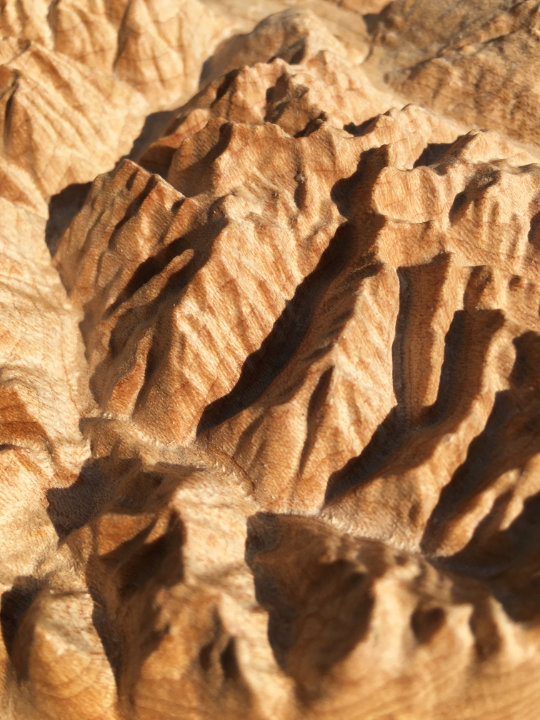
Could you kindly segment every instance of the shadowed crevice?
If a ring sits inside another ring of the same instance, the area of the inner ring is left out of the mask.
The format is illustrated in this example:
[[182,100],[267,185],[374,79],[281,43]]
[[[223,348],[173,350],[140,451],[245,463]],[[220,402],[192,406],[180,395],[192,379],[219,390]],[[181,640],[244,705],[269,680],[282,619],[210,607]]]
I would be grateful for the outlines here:
[[239,73],[239,69],[234,69],[226,74],[220,84],[216,92],[215,97],[211,104],[211,107],[214,107],[228,91],[232,88],[237,77]]
[[463,191],[456,194],[452,205],[449,211],[449,220],[453,224],[459,221],[465,214],[470,206],[481,200],[483,194],[500,180],[501,171],[489,166],[484,169],[478,171],[476,175],[469,181]]
[[443,607],[426,607],[418,606],[411,616],[411,628],[417,641],[421,644],[428,643],[443,626],[446,620],[446,615]]
[[[303,358],[298,364],[304,366],[325,354],[332,347],[332,340],[351,316],[356,298],[355,293],[363,280],[376,274],[381,265],[374,260],[372,247],[385,219],[372,212],[369,204],[370,190],[387,157],[387,148],[362,153],[356,171],[349,177],[339,181],[332,187],[331,196],[343,215],[353,214],[354,218],[341,225],[320,257],[317,266],[300,284],[261,346],[245,360],[237,383],[229,393],[206,407],[197,428],[197,436],[207,432],[228,420],[259,400],[276,379],[290,363],[310,330],[316,312],[323,315],[326,321],[320,337],[315,338],[311,344],[317,346],[317,352]],[[294,383],[280,387],[272,399],[273,404],[285,402],[292,392]],[[334,283],[343,275],[335,296],[330,294]],[[357,204],[352,196],[361,186],[362,192]],[[355,264],[349,272],[345,272],[354,259]],[[306,369],[299,368],[303,377]],[[325,310],[319,307],[322,302]]]
[[[214,242],[227,226],[227,220],[223,217],[217,217],[197,227],[176,239],[159,253],[151,258],[147,264],[138,268],[128,282],[116,301],[112,306],[110,312],[119,311],[119,316],[109,339],[109,353],[97,367],[91,378],[91,390],[100,401],[106,403],[111,388],[110,383],[115,381],[115,363],[121,361],[125,354],[129,356],[133,349],[133,343],[138,341],[140,331],[145,329],[158,318],[164,319],[172,303],[179,300],[183,292],[197,273],[206,263],[211,255]],[[154,298],[148,302],[130,306],[128,301],[141,287],[159,272],[175,257],[190,250],[194,253],[191,259],[184,265],[172,273]],[[170,332],[162,333],[162,339],[157,338],[158,344],[169,341]],[[144,386],[140,392],[141,403],[146,391]],[[158,369],[162,355],[157,361],[153,370]],[[126,310],[121,309],[124,303],[128,304]],[[83,336],[86,331],[83,325]]]
[[379,13],[366,13],[362,15],[367,31],[370,35],[374,35],[377,32],[379,25],[382,21],[381,17]]
[[370,234],[371,225],[379,230],[384,220],[374,212],[370,204],[372,189],[381,170],[389,164],[389,151],[387,145],[362,152],[355,172],[350,176],[337,181],[333,186],[331,192],[331,198],[336,205],[341,215],[352,220],[357,217],[361,223],[359,229],[364,233]]
[[[516,357],[510,379],[510,389],[497,392],[493,407],[483,430],[470,444],[466,458],[443,489],[426,526],[421,544],[424,553],[435,553],[451,531],[456,521],[465,517],[475,506],[477,498],[499,477],[512,470],[523,473],[528,464],[540,451],[540,403],[535,375],[540,357],[540,336],[531,331],[514,340]],[[531,508],[537,508],[540,500],[526,499],[523,511],[507,530],[499,529],[513,493],[509,491],[499,497],[488,514],[478,523],[473,537],[466,547],[447,561],[455,569],[475,566],[491,573],[516,567],[532,553],[536,553],[540,568],[540,525],[535,519],[530,525],[529,520],[534,516]]]
[[306,179],[302,171],[299,171],[295,177],[296,185],[294,192],[294,201],[296,206],[299,210],[303,210],[306,206],[307,192],[307,184]]
[[29,609],[42,588],[42,582],[31,576],[19,576],[15,578],[12,588],[2,593],[0,604],[0,625],[3,639],[6,650],[13,663],[17,677],[19,681],[26,679],[27,675],[30,644],[26,642],[18,643],[20,647],[16,658],[14,658],[14,644],[17,631],[25,614]]
[[528,236],[528,242],[533,245],[536,251],[540,251],[540,210],[531,218],[529,227]]
[[[454,430],[466,415],[481,386],[485,360],[491,341],[502,325],[503,321],[502,314],[495,310],[456,311],[445,341],[445,351],[440,378],[438,395],[434,404],[425,410],[421,420],[415,425],[408,423],[406,409],[399,399],[403,397],[400,372],[395,373],[394,380],[400,383],[396,389],[396,397],[400,403],[394,407],[376,430],[363,451],[330,476],[325,497],[325,503],[333,502],[348,490],[358,487],[376,478],[392,464],[392,472],[398,475],[418,466],[430,456],[444,435]],[[396,336],[394,343],[399,347],[403,338]],[[400,313],[407,313],[406,303],[400,309]],[[396,327],[400,327],[399,313]]]
[[[326,530],[315,521],[307,518],[260,512],[248,518],[245,559],[253,574],[257,603],[268,612],[268,640],[277,663],[295,681],[298,697],[303,702],[308,702],[320,692],[313,679],[323,677],[335,667],[365,638],[370,628],[375,600],[373,589],[375,579],[384,571],[383,548],[373,546],[371,553],[362,558],[361,569],[355,561],[339,557],[329,562]],[[330,597],[328,590],[330,585],[333,589]]]
[[358,124],[351,122],[348,123],[343,126],[343,129],[350,134],[355,137],[360,137],[368,134],[374,130],[377,121],[380,115],[376,115]]
[[60,239],[84,204],[90,190],[92,183],[75,183],[67,186],[62,191],[51,197],[49,204],[49,215],[47,221],[45,233],[45,240],[51,256],[55,255]]
[[404,443],[406,439],[401,420],[402,414],[398,407],[394,407],[384,420],[377,428],[370,440],[360,454],[347,462],[343,467],[332,474],[328,481],[325,496],[325,504],[330,503],[351,488],[358,487],[370,479],[377,475]]
[[284,310],[259,348],[245,360],[240,376],[234,388],[226,395],[207,406],[204,411],[197,429],[197,434],[200,435],[219,425],[253,404],[264,392],[287,365],[299,347],[308,330],[313,312],[320,298],[337,275],[343,270],[353,251],[354,241],[354,233],[350,224],[346,223],[339,228],[326,249],[322,254],[316,267],[298,286],[292,299],[287,302]]
[[84,526],[98,513],[112,491],[108,474],[108,463],[105,459],[86,460],[75,482],[66,488],[50,488],[46,494],[48,503],[47,512],[61,543],[71,532]]
[[392,379],[394,392],[397,404],[396,409],[397,416],[401,415],[402,424],[407,423],[407,385],[409,377],[406,371],[407,365],[405,354],[408,341],[410,342],[407,331],[411,321],[411,292],[408,268],[398,268],[397,273],[399,284],[399,309],[396,321],[394,340],[392,344]]
[[321,128],[321,126],[328,120],[326,113],[320,112],[318,116],[310,119],[306,124],[304,128],[296,133],[294,137],[299,138],[307,137],[315,132]]
[[133,161],[137,162],[146,149],[155,141],[167,134],[168,127],[176,114],[176,110],[167,110],[165,111],[160,111],[149,114],[145,119],[143,127],[139,135],[134,141],[130,152],[124,157]]
[[414,168],[422,166],[430,166],[440,161],[444,155],[454,144],[454,142],[448,143],[428,143],[413,165]]
[[[214,161],[225,152],[231,140],[234,128],[234,124],[230,122],[223,122],[219,127],[219,135],[214,146],[211,147],[204,156],[194,162],[192,165],[177,167],[173,186],[187,197],[192,197],[208,191],[211,187],[212,182],[211,179]],[[172,170],[168,166],[167,171]]]
[[538,622],[540,617],[540,492],[524,500],[522,510],[507,528],[501,525],[506,507],[512,498],[511,491],[500,496],[489,513],[478,524],[471,539],[461,551],[447,557],[434,557],[429,562],[442,571],[481,579],[512,620],[519,623]]
[[[181,518],[172,510],[163,530],[156,534],[158,520],[183,477],[191,472],[191,467],[160,465],[146,469],[138,457],[121,459],[112,455],[87,461],[77,481],[67,488],[53,488],[47,492],[49,516],[54,525],[61,543],[72,544],[80,551],[81,539],[72,533],[84,526],[88,529],[89,544],[85,571],[88,591],[93,603],[92,621],[117,682],[129,694],[136,681],[145,657],[157,647],[166,630],[160,623],[154,601],[155,596],[163,587],[171,587],[183,579],[183,563],[182,556],[185,534]],[[107,522],[102,526],[101,519],[118,513],[120,528],[123,516],[140,517],[139,531],[132,537],[131,523],[127,525],[126,540],[120,534],[115,548],[104,555],[102,533],[107,532]],[[132,623],[142,631],[133,637]],[[9,610],[10,596],[5,600]]]
[[117,310],[119,306],[126,302],[141,288],[149,282],[156,276],[176,257],[185,252],[189,245],[189,241],[183,236],[174,240],[160,249],[156,254],[149,257],[139,265],[116,300],[106,309],[105,318],[109,317]]
[[311,451],[316,441],[318,428],[320,421],[321,412],[329,393],[334,368],[330,366],[320,376],[314,390],[311,394],[307,410],[307,418],[306,422],[307,430],[307,434],[305,442],[303,446],[299,464],[299,475],[302,475]]

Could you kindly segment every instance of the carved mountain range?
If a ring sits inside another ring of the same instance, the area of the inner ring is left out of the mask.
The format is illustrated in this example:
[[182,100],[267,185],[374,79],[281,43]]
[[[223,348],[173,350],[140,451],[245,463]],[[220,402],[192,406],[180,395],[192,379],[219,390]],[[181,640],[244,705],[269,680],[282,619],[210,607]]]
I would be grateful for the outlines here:
[[0,491],[2,719],[13,720],[195,720],[220,717],[268,720],[536,718],[540,709],[540,316],[540,177],[537,112],[539,4],[528,0],[345,2],[260,3],[156,0],[7,2],[0,15],[2,151],[0,162]]

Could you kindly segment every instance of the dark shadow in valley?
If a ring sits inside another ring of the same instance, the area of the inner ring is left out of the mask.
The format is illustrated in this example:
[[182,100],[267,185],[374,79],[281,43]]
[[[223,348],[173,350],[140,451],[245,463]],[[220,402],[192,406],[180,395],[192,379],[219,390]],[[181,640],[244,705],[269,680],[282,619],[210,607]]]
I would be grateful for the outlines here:
[[357,124],[350,122],[344,125],[343,129],[350,134],[355,137],[360,137],[369,134],[375,127],[377,120],[380,116],[376,115],[367,119],[361,123]]
[[[421,545],[424,553],[434,554],[454,524],[475,507],[478,497],[498,478],[512,470],[518,470],[520,477],[528,464],[540,451],[540,402],[536,377],[540,356],[540,336],[533,332],[526,332],[515,340],[516,356],[508,390],[499,391],[484,429],[470,444],[466,458],[443,490],[426,526]],[[436,562],[448,569],[490,579],[496,591],[500,580],[500,600],[509,614],[516,619],[530,619],[540,614],[540,592],[533,594],[530,583],[540,590],[540,493],[526,498],[521,512],[508,527],[504,527],[505,514],[514,494],[514,490],[508,490],[497,498],[491,509],[477,526],[471,539],[461,551]]]
[[[85,203],[93,182],[75,183],[68,185],[59,192],[51,197],[49,201],[49,215],[47,221],[45,233],[45,241],[52,257],[56,254],[59,241]],[[145,119],[143,127],[138,137],[134,141],[130,151],[127,155],[123,155],[108,169],[112,172],[126,159],[137,162],[145,150],[165,133],[176,114],[175,110],[151,113]]]
[[245,562],[252,571],[257,602],[268,614],[268,640],[277,663],[295,681],[297,697],[302,703],[314,700],[321,691],[317,682],[339,665],[366,636],[370,628],[375,601],[374,588],[375,581],[385,570],[384,546],[371,542],[362,558],[361,569],[354,560],[339,556],[329,562],[327,528],[312,518],[260,512],[248,518],[245,552]]
[[454,429],[466,414],[481,384],[483,363],[493,336],[501,326],[502,318],[498,311],[484,310],[464,310],[456,311],[445,339],[445,350],[441,371],[437,398],[434,404],[426,409],[416,424],[409,420],[405,397],[405,384],[407,380],[402,371],[402,360],[405,343],[414,341],[414,332],[408,340],[405,328],[409,322],[409,304],[401,283],[400,307],[396,324],[396,333],[392,349],[394,391],[397,403],[373,434],[372,438],[360,454],[349,461],[329,478],[325,499],[325,503],[331,503],[349,490],[365,484],[379,475],[392,463],[392,472],[399,474],[419,465],[432,454],[441,437]]
[[145,119],[143,127],[139,135],[134,141],[131,149],[129,153],[121,159],[125,158],[137,162],[145,150],[155,141],[167,134],[168,127],[174,118],[177,112],[176,110],[167,110],[165,111],[160,111],[149,114]]
[[0,628],[8,656],[11,660],[18,681],[22,682],[28,678],[28,665],[31,642],[29,637],[20,638],[15,647],[15,639],[23,618],[31,606],[42,587],[42,582],[31,576],[17,576],[14,581],[12,587],[1,594],[0,609]]
[[503,526],[506,508],[512,500],[513,490],[499,496],[488,513],[477,526],[471,539],[461,551],[447,557],[432,557],[429,562],[444,572],[450,572],[462,577],[476,578],[481,581],[502,606],[509,617],[517,623],[540,622],[540,492],[528,497],[523,503],[523,509],[507,527]]
[[452,224],[458,222],[465,214],[470,206],[479,201],[484,193],[491,187],[497,183],[500,178],[500,170],[492,168],[485,170],[480,170],[468,181],[464,190],[456,194],[455,198],[449,212],[449,219]]
[[45,235],[45,240],[51,256],[55,255],[60,239],[84,204],[90,189],[92,182],[86,183],[76,183],[66,186],[62,191],[51,197],[49,204],[49,214],[46,226]]
[[[331,196],[343,216],[355,215],[354,220],[349,220],[340,225],[312,272],[302,280],[260,347],[245,360],[238,381],[232,390],[206,407],[197,428],[197,435],[202,434],[221,424],[256,402],[290,363],[309,330],[318,306],[335,281],[350,267],[348,277],[351,287],[351,302],[336,320],[329,334],[334,335],[350,316],[354,299],[354,291],[362,280],[374,274],[378,268],[370,254],[374,240],[384,221],[381,217],[372,212],[366,199],[380,169],[387,162],[387,149],[364,152],[360,158],[357,169],[350,177],[340,180],[332,187]],[[350,196],[360,185],[363,191],[362,202],[357,205]],[[358,260],[358,267],[353,266],[353,260]],[[328,347],[319,351],[326,352]]]
[[540,210],[531,218],[530,223],[528,234],[528,242],[534,246],[535,250],[539,251],[540,247]]
[[[141,287],[147,283],[156,275],[175,257],[190,250],[194,253],[186,264],[171,274],[155,298],[147,302],[132,307],[128,307],[120,313],[109,339],[109,354],[95,370],[90,382],[93,395],[101,400],[103,391],[103,373],[110,369],[112,361],[126,350],[130,351],[130,342],[126,342],[126,338],[133,339],[137,337],[137,332],[147,327],[161,312],[165,312],[171,302],[177,300],[198,271],[203,267],[211,255],[213,243],[227,225],[227,219],[218,216],[204,224],[195,228],[177,239],[141,264],[135,271],[116,300],[107,311],[106,318],[119,309]],[[145,383],[140,395],[140,403],[144,397],[146,383],[165,357],[170,339],[170,332],[160,334],[156,332],[149,353],[145,371]],[[86,332],[84,322],[81,326],[84,338]],[[214,210],[210,207],[209,214]]]
[[[179,168],[173,183],[175,188],[188,198],[207,192],[212,185],[212,174],[214,170],[214,161],[225,152],[233,136],[233,122],[222,122],[219,127],[218,134],[215,144],[208,149],[205,155],[189,165],[185,165]],[[161,150],[162,159],[159,167],[147,161],[147,157],[141,159],[141,163],[145,168],[161,174],[166,178],[175,149],[173,148],[168,150],[164,149]],[[168,158],[166,163],[164,153]]]
[[362,15],[367,31],[370,35],[374,35],[377,31],[382,21],[381,14],[379,13],[366,13]]
[[339,228],[320,258],[316,267],[298,286],[292,299],[286,303],[285,308],[273,325],[272,329],[259,348],[245,360],[239,379],[233,389],[226,395],[207,406],[204,411],[197,429],[199,435],[222,423],[251,405],[260,397],[291,360],[308,331],[314,308],[330,284],[343,269],[350,258],[354,247],[354,234],[350,224],[346,223]]
[[61,543],[66,538],[68,534],[84,526],[101,511],[113,491],[113,487],[108,476],[106,459],[94,459],[85,461],[77,478],[73,484],[65,488],[52,488],[47,491],[48,508],[47,512]]
[[[49,214],[46,226],[45,239],[51,256],[55,255],[61,238],[83,206],[90,190],[92,182],[70,184],[49,199]],[[141,133],[134,141],[131,151],[126,155],[121,156],[110,170],[114,171],[124,159],[136,161],[148,146],[163,134],[175,115],[175,111],[163,111],[150,114],[146,118]]]
[[413,167],[415,168],[421,166],[429,166],[435,164],[442,158],[446,151],[450,149],[454,143],[450,142],[451,143],[428,143],[420,155],[415,162]]
[[[111,456],[87,461],[76,481],[70,487],[50,489],[47,494],[49,516],[55,527],[59,540],[80,553],[79,545],[86,545],[86,582],[93,604],[92,621],[117,681],[127,696],[131,693],[144,660],[158,645],[166,630],[159,625],[154,599],[161,588],[173,586],[183,578],[183,560],[184,528],[177,514],[172,510],[165,528],[154,539],[148,540],[156,525],[157,519],[185,474],[189,474],[194,468],[173,467],[165,464],[146,470],[138,458],[119,459]],[[99,521],[103,516],[117,515],[120,528],[121,516],[141,517],[141,530],[132,537],[131,524],[127,529],[125,542],[120,537],[115,548],[105,553],[100,549],[102,528]],[[72,534],[83,526],[89,529],[85,540]],[[141,629],[139,635],[133,636],[132,623]]]
[[351,176],[338,180],[331,189],[331,197],[341,214],[355,224],[358,231],[364,239],[363,244],[366,245],[366,239],[373,239],[374,234],[380,229],[384,221],[383,217],[374,212],[370,205],[371,191],[381,170],[389,164],[389,153],[387,145],[363,151],[361,155],[356,170]]

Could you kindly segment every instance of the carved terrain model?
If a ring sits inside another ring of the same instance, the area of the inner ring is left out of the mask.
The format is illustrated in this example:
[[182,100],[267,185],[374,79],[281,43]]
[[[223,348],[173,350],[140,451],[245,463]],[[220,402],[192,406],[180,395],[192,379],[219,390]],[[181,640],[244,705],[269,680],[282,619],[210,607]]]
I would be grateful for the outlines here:
[[2,151],[0,160],[0,378],[1,720],[406,720],[443,719],[536,720],[540,714],[540,181],[539,149],[540,8],[537,0],[395,0],[215,1],[181,0],[4,0],[0,13]]

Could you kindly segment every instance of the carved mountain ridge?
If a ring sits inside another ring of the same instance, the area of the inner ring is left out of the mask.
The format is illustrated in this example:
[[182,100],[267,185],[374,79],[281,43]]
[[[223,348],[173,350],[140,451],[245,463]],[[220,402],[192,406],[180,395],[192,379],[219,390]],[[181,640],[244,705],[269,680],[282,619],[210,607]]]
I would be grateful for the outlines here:
[[[47,20],[5,12],[12,45],[28,47],[8,64],[3,160],[9,182],[0,199],[7,219],[0,240],[6,278],[1,280],[0,452],[6,489],[3,499],[4,580],[1,608],[6,718],[291,718],[534,717],[537,710],[538,462],[540,172],[529,119],[509,113],[504,92],[483,130],[475,125],[486,104],[462,105],[441,106],[437,92],[383,75],[392,59],[424,54],[421,72],[430,73],[431,53],[461,53],[452,82],[459,84],[468,45],[452,44],[453,24],[424,44],[432,13],[419,1],[412,12],[398,0],[384,9],[367,7],[356,50],[346,29],[338,40],[313,13],[288,9],[246,29],[253,18],[241,4],[185,4],[173,29],[167,3],[127,3],[122,13],[61,1]],[[510,34],[505,47],[532,35],[519,4],[488,3],[468,11],[475,42],[484,43],[495,26]],[[320,2],[312,9],[341,23],[358,12]],[[505,93],[522,92],[522,64],[505,84]],[[42,133],[46,124],[55,129],[58,160]],[[203,17],[207,22],[192,50],[186,39]],[[391,34],[403,33],[403,48],[396,50]],[[170,67],[182,58],[178,84]],[[79,146],[76,133],[96,139]],[[476,67],[490,62],[481,50]]]

